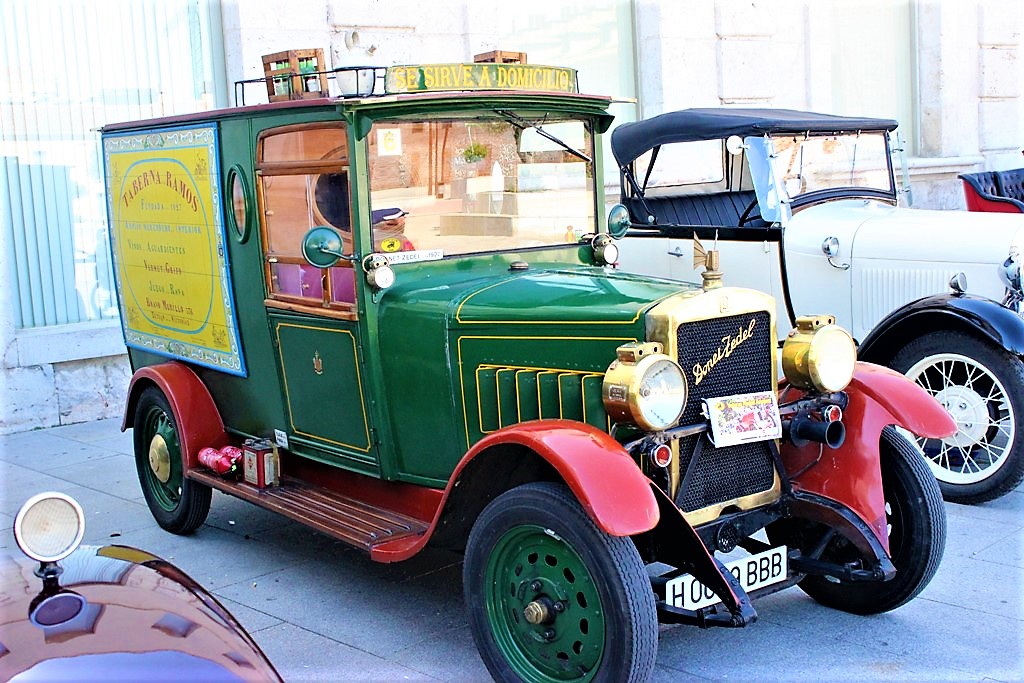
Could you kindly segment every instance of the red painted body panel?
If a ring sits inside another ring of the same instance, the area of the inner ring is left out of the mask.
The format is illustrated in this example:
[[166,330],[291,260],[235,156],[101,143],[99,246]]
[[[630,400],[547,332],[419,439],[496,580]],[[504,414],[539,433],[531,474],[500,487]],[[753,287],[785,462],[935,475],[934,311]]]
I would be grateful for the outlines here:
[[157,385],[168,399],[176,419],[186,471],[198,466],[198,451],[205,447],[221,448],[229,443],[220,414],[208,390],[196,374],[185,365],[176,361],[138,369],[133,376],[128,391],[128,398],[122,425],[122,432],[131,427],[133,422],[135,404],[139,393],[150,384]]
[[781,456],[788,472],[797,472],[820,456],[820,460],[792,482],[794,489],[816,493],[847,506],[872,528],[877,537],[888,552],[888,541],[879,460],[879,442],[882,429],[889,425],[901,426],[919,435],[938,438],[953,435],[957,425],[933,397],[901,374],[880,366],[859,362],[853,379],[846,389],[849,399],[843,421],[846,427],[846,439],[842,447],[833,450],[815,443],[797,449],[789,442],[781,446]]
[[[444,493],[446,502],[461,472],[476,456],[499,444],[516,444],[531,449],[556,469],[593,521],[605,532],[617,536],[629,536],[648,531],[656,526],[660,517],[657,501],[650,487],[650,482],[620,444],[606,433],[586,424],[563,420],[542,420],[518,424],[490,434],[475,444],[457,466]],[[405,538],[375,546],[371,552],[371,559],[383,562],[393,562],[406,559],[417,553],[427,542],[438,524],[444,505],[443,501],[428,531],[420,538]]]
[[650,530],[659,522],[659,509],[647,478],[620,444],[605,432],[584,423],[562,420],[543,420],[519,424],[489,435],[475,444],[456,469],[453,481],[463,467],[479,453],[498,443],[514,443],[527,447],[536,452],[558,471],[588,514],[604,532],[617,536],[628,536]]

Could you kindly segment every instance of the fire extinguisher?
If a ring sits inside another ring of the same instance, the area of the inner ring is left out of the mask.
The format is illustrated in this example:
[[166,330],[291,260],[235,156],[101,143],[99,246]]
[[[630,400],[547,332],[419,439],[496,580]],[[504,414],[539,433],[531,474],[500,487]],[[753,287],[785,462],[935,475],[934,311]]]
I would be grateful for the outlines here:
[[229,445],[218,450],[210,447],[203,448],[199,451],[198,458],[201,463],[218,474],[223,475],[237,472],[242,458],[242,449]]

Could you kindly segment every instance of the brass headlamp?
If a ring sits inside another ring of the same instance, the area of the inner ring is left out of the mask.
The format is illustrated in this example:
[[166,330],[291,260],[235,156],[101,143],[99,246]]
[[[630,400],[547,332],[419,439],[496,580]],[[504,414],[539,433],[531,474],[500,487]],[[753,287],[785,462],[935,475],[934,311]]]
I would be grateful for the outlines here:
[[850,334],[844,329],[835,324],[834,315],[800,316],[784,343],[782,353],[782,364],[784,375],[792,385],[798,388],[811,389],[827,393],[840,391],[848,385],[853,376],[856,360],[856,347]]
[[684,373],[677,363],[664,353],[662,345],[655,342],[638,343],[632,342],[618,347],[616,360],[612,362],[607,371],[603,383],[603,396],[605,408],[614,421],[633,424],[646,431],[660,431],[672,426],[679,420],[687,400],[687,383]]

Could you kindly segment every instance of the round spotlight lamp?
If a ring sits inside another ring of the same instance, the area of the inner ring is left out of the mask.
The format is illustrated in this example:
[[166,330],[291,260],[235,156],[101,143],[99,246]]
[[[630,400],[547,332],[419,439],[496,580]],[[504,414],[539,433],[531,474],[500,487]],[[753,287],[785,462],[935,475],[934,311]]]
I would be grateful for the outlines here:
[[26,502],[17,514],[14,525],[15,538],[18,545],[26,555],[42,563],[56,562],[68,556],[78,547],[84,535],[84,514],[80,505],[68,495],[57,492],[48,492],[35,495]]
[[594,235],[594,237],[591,243],[595,262],[599,265],[613,265],[618,262],[619,250],[612,237],[605,233]]
[[797,325],[789,334],[783,346],[782,357],[783,372],[793,386],[828,393],[840,391],[846,387],[852,379],[856,362],[856,346],[849,332],[835,324],[834,316],[804,316],[797,319]]

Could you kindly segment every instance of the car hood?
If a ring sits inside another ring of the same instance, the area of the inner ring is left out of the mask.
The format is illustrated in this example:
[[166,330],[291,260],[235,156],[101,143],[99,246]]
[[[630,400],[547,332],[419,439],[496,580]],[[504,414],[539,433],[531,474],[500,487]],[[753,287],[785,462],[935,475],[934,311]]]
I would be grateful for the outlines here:
[[840,244],[839,261],[852,263],[851,273],[857,282],[864,283],[896,278],[906,287],[905,297],[914,298],[946,290],[950,277],[958,272],[965,273],[969,292],[992,299],[1000,299],[1005,291],[997,268],[1007,257],[1012,247],[1024,254],[1024,215],[897,208],[876,201],[851,199],[825,203],[799,211],[786,228],[786,253],[798,253],[814,260],[821,259],[821,246],[823,238],[835,236]]
[[834,225],[839,233],[853,238],[852,256],[855,262],[865,259],[898,257],[907,262],[950,263],[979,263],[995,265],[1005,259],[1011,246],[1024,247],[1024,216],[1011,214],[899,208],[868,200],[843,200],[811,207],[794,215],[793,222]]
[[82,546],[59,563],[62,569],[58,585],[46,590],[34,571],[39,565],[23,557],[0,555],[0,677],[4,680],[143,680],[156,674],[172,680],[251,681],[281,680],[275,670],[241,626],[213,597],[178,568],[146,552],[123,546]]
[[655,281],[616,271],[601,269],[540,269],[517,276],[505,278],[474,289],[467,290],[451,311],[454,324],[490,322],[523,322],[598,323],[614,324],[635,322],[655,302],[679,292],[681,288],[693,288],[676,282]]

